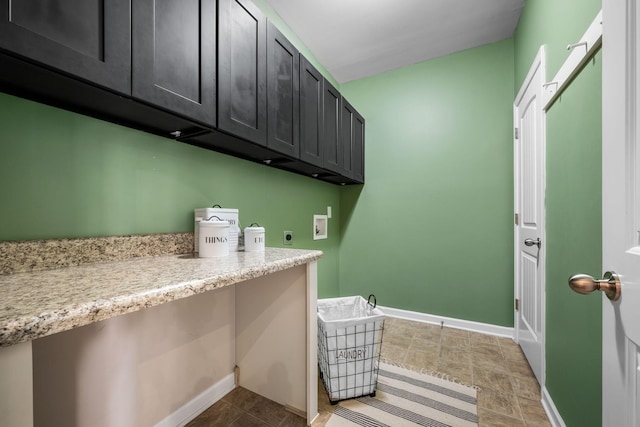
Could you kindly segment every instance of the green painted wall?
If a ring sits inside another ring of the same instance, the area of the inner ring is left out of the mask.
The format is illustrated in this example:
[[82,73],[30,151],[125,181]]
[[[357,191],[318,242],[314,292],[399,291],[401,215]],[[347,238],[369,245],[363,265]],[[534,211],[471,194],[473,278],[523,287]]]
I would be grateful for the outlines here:
[[503,41],[344,84],[340,90],[366,118],[366,183],[364,187],[345,188],[342,195],[342,243],[340,249],[340,294],[346,295],[375,293],[380,304],[391,307],[505,326],[513,326],[513,195],[512,102],[514,98],[513,39]]
[[[601,267],[601,54],[587,66],[547,113],[547,181],[546,204],[547,213],[546,304],[546,356],[547,360],[546,387],[567,426],[601,426],[601,300],[599,296],[581,296],[571,292],[567,285],[567,278],[574,273],[583,272],[599,276]],[[521,85],[540,45],[546,44],[548,53],[547,80],[551,80],[568,55],[565,45],[578,41],[601,8],[600,0],[542,0],[527,3],[515,36],[515,50],[516,88]]]
[[582,271],[601,278],[602,253],[601,220],[601,62],[600,57],[586,67],[547,115],[547,284],[547,387],[567,426],[601,426],[601,405],[585,405],[579,402],[601,402],[601,358],[602,316],[600,295],[581,296],[571,291],[567,285],[567,277]]
[[218,203],[225,207],[239,208],[242,227],[256,221],[266,228],[266,245],[281,246],[283,230],[294,231],[294,248],[321,249],[326,254],[319,264],[319,296],[335,296],[338,292],[338,250],[340,242],[339,220],[330,220],[330,234],[328,240],[312,241],[312,214],[326,212],[326,206],[331,206],[336,219],[340,214],[340,187],[206,150],[0,93],[0,128],[4,129],[0,146],[0,240],[23,240],[70,237],[182,232],[193,230],[193,209]]

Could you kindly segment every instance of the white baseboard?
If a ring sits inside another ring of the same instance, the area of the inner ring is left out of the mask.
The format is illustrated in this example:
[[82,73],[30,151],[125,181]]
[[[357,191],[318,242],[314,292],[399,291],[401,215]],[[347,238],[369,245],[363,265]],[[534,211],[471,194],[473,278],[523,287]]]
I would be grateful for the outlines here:
[[566,427],[566,425],[558,411],[546,387],[542,387],[542,397],[541,402],[544,409],[548,417],[550,422],[553,427]]
[[232,373],[227,376],[204,391],[155,425],[155,427],[180,427],[184,426],[235,388],[234,374]]
[[503,337],[514,338],[514,327],[506,327],[483,323],[452,318],[422,313],[387,307],[379,306],[385,315],[392,317],[415,321],[423,322],[432,324],[441,325],[453,328]]

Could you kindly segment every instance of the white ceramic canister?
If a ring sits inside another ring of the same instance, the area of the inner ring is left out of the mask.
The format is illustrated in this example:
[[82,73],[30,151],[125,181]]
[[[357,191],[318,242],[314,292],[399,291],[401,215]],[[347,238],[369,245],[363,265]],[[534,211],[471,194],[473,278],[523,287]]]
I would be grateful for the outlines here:
[[203,258],[214,257],[222,257],[229,255],[229,236],[230,226],[228,221],[219,219],[218,217],[213,216],[207,219],[199,221],[199,227],[198,256]]
[[229,239],[229,248],[230,252],[237,251],[239,250],[239,244],[238,239],[240,234],[239,217],[239,210],[230,208],[221,208],[220,205],[214,205],[214,207],[208,208],[202,208],[194,209],[194,251],[199,251],[199,222],[212,216],[216,216],[222,220],[228,221],[230,226]]
[[244,229],[244,238],[245,252],[259,252],[265,250],[265,229],[257,224],[254,223]]

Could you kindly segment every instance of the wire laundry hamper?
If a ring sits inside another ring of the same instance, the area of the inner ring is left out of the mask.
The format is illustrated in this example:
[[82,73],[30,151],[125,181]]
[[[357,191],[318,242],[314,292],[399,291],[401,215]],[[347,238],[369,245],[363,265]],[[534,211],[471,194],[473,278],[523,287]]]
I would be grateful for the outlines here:
[[[375,296],[370,295],[368,301],[360,296],[324,299],[318,301],[318,354],[321,377],[332,404],[342,400],[368,395],[375,395],[378,375],[378,368],[384,325],[384,313],[376,307]],[[374,303],[369,302],[373,299]]]

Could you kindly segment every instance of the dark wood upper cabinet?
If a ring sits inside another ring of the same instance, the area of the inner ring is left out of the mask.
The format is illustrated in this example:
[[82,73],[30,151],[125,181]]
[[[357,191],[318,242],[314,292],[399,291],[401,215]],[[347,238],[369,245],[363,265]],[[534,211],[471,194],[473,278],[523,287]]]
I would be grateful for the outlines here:
[[124,94],[131,94],[131,45],[130,0],[49,0],[45,2],[37,0],[0,0],[0,49],[73,76]]
[[270,21],[267,26],[267,104],[268,132],[267,147],[294,158],[298,158],[300,149],[300,97],[299,84],[300,80],[299,71],[300,56],[298,51],[293,45]]
[[323,164],[324,168],[337,173],[342,173],[343,153],[341,149],[340,128],[340,106],[341,96],[337,89],[324,78],[323,99],[323,124],[324,130],[323,134],[324,160]]
[[341,174],[342,175],[360,183],[364,182],[364,133],[365,123],[364,119],[349,103],[346,99],[341,98],[340,109],[340,144],[342,153]]
[[219,0],[218,7],[218,128],[224,131],[266,147],[267,135],[266,61],[266,18],[254,4],[247,0]]
[[0,0],[0,91],[145,131],[337,184],[363,183],[364,179],[364,119],[306,59],[250,0]]
[[322,105],[323,89],[323,77],[321,73],[312,66],[304,56],[300,55],[300,155],[300,159],[311,164],[319,167],[323,167],[323,109]]
[[135,0],[132,5],[133,50],[132,63],[133,70],[132,93],[134,97],[212,127],[216,127],[216,0]]

